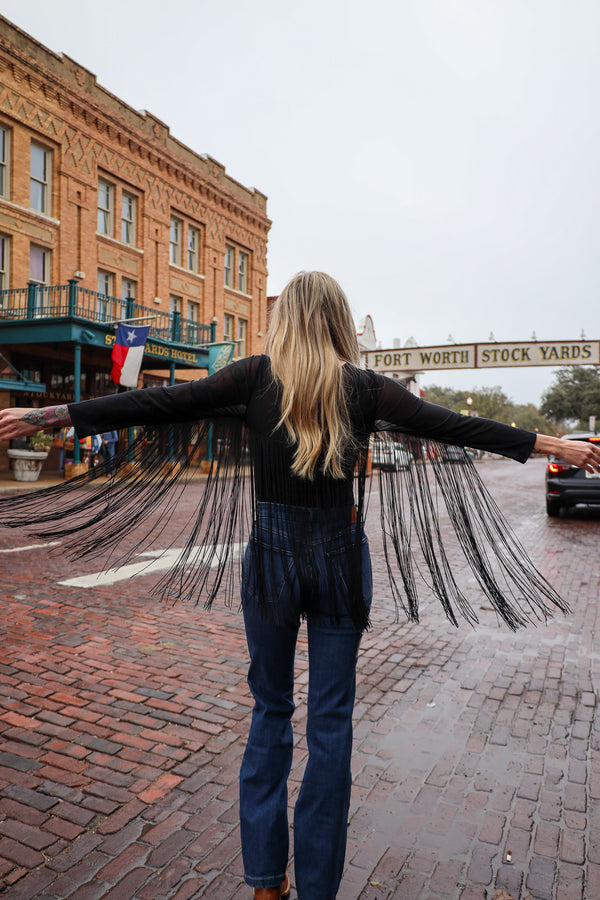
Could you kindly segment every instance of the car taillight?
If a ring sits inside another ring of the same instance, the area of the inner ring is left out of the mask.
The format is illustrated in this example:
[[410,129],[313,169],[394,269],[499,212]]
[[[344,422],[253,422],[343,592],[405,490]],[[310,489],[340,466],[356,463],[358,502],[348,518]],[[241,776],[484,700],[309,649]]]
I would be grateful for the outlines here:
[[600,442],[600,436],[593,436],[587,439],[591,442]]
[[548,471],[553,474],[556,474],[567,471],[572,467],[568,464],[554,463],[548,463]]

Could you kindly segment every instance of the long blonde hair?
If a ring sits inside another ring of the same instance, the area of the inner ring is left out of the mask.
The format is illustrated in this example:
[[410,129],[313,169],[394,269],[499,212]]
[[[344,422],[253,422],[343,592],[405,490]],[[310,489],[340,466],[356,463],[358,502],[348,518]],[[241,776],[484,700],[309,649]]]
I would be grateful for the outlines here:
[[266,353],[270,358],[273,374],[281,389],[281,417],[278,424],[286,429],[292,443],[296,445],[292,466],[293,473],[311,481],[314,477],[322,454],[322,472],[337,479],[344,477],[343,466],[344,454],[352,440],[349,417],[343,387],[342,363],[348,362],[359,365],[360,355],[354,322],[345,293],[334,279],[322,272],[301,272],[286,285],[272,308],[266,339]]

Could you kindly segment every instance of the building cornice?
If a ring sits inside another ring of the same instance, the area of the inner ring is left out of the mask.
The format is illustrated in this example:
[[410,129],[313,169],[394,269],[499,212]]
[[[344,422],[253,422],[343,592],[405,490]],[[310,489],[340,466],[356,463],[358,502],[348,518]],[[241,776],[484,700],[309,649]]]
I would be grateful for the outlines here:
[[255,188],[247,188],[228,175],[224,166],[209,156],[198,154],[172,136],[167,125],[147,111],[137,111],[97,83],[95,75],[64,54],[56,54],[0,15],[0,70],[10,70],[16,83],[27,81],[32,91],[41,91],[47,101],[54,102],[62,110],[69,109],[73,116],[81,119],[101,136],[106,135],[170,176],[184,188],[205,198],[228,213],[236,216],[267,236],[271,223],[266,213],[267,196]]

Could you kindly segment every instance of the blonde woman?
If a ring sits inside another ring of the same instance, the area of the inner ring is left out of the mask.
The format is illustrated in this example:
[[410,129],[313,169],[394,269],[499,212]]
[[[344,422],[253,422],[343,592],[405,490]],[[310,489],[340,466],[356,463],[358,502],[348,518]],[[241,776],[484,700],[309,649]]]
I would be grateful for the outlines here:
[[[351,781],[350,765],[356,660],[362,631],[368,626],[372,587],[368,544],[364,533],[366,458],[371,433],[389,427],[436,443],[434,453],[420,449],[403,489],[412,492],[408,512],[394,478],[381,478],[382,516],[392,580],[392,591],[414,620],[418,614],[410,558],[411,533],[417,536],[432,576],[431,582],[452,622],[457,609],[472,621],[475,617],[444,561],[429,478],[432,470],[472,567],[499,614],[513,628],[565,606],[522,553],[470,465],[443,465],[444,442],[494,451],[524,463],[533,449],[553,453],[589,471],[600,471],[600,449],[588,443],[562,442],[479,418],[464,417],[420,400],[391,380],[359,368],[359,352],[351,312],[340,285],[324,273],[308,272],[293,277],[275,304],[269,326],[265,355],[240,360],[206,379],[165,389],[142,390],[41,410],[12,409],[0,412],[0,440],[73,424],[79,438],[131,425],[151,426],[136,451],[144,465],[137,480],[120,473],[119,461],[108,492],[101,487],[82,504],[76,485],[0,504],[0,523],[10,525],[45,524],[40,533],[58,533],[71,518],[80,550],[118,541],[119,530],[141,521],[188,465],[189,434],[177,439],[178,430],[198,421],[224,423],[225,446],[199,508],[198,518],[175,578],[177,592],[205,591],[211,599],[225,584],[222,573],[232,554],[193,558],[194,543],[230,548],[245,508],[251,511],[251,532],[243,562],[241,592],[250,660],[248,681],[255,703],[240,778],[240,820],[245,879],[257,900],[289,897],[287,787],[293,748],[292,727],[295,648],[301,621],[306,619],[309,659],[307,732],[308,758],[294,814],[295,882],[300,900],[334,900],[343,872]],[[483,533],[503,570],[519,590],[510,598],[499,586],[479,549]],[[242,462],[244,440],[249,445],[251,473]],[[83,537],[86,523],[94,533],[87,546]],[[159,439],[151,436],[165,424],[170,427]],[[164,458],[176,463],[164,477]],[[208,583],[208,569],[219,573]],[[194,570],[191,582],[182,573]],[[82,476],[83,484],[98,476]],[[202,424],[199,437],[209,434]]]

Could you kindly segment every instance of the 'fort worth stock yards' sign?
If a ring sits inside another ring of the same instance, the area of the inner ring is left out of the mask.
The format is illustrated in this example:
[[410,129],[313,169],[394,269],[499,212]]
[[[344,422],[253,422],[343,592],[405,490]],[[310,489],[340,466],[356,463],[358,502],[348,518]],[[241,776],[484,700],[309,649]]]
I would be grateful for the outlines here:
[[406,347],[401,349],[368,351],[366,355],[366,366],[380,372],[419,371],[528,366],[600,365],[600,341],[566,341],[548,342],[538,342],[458,344],[428,347]]

